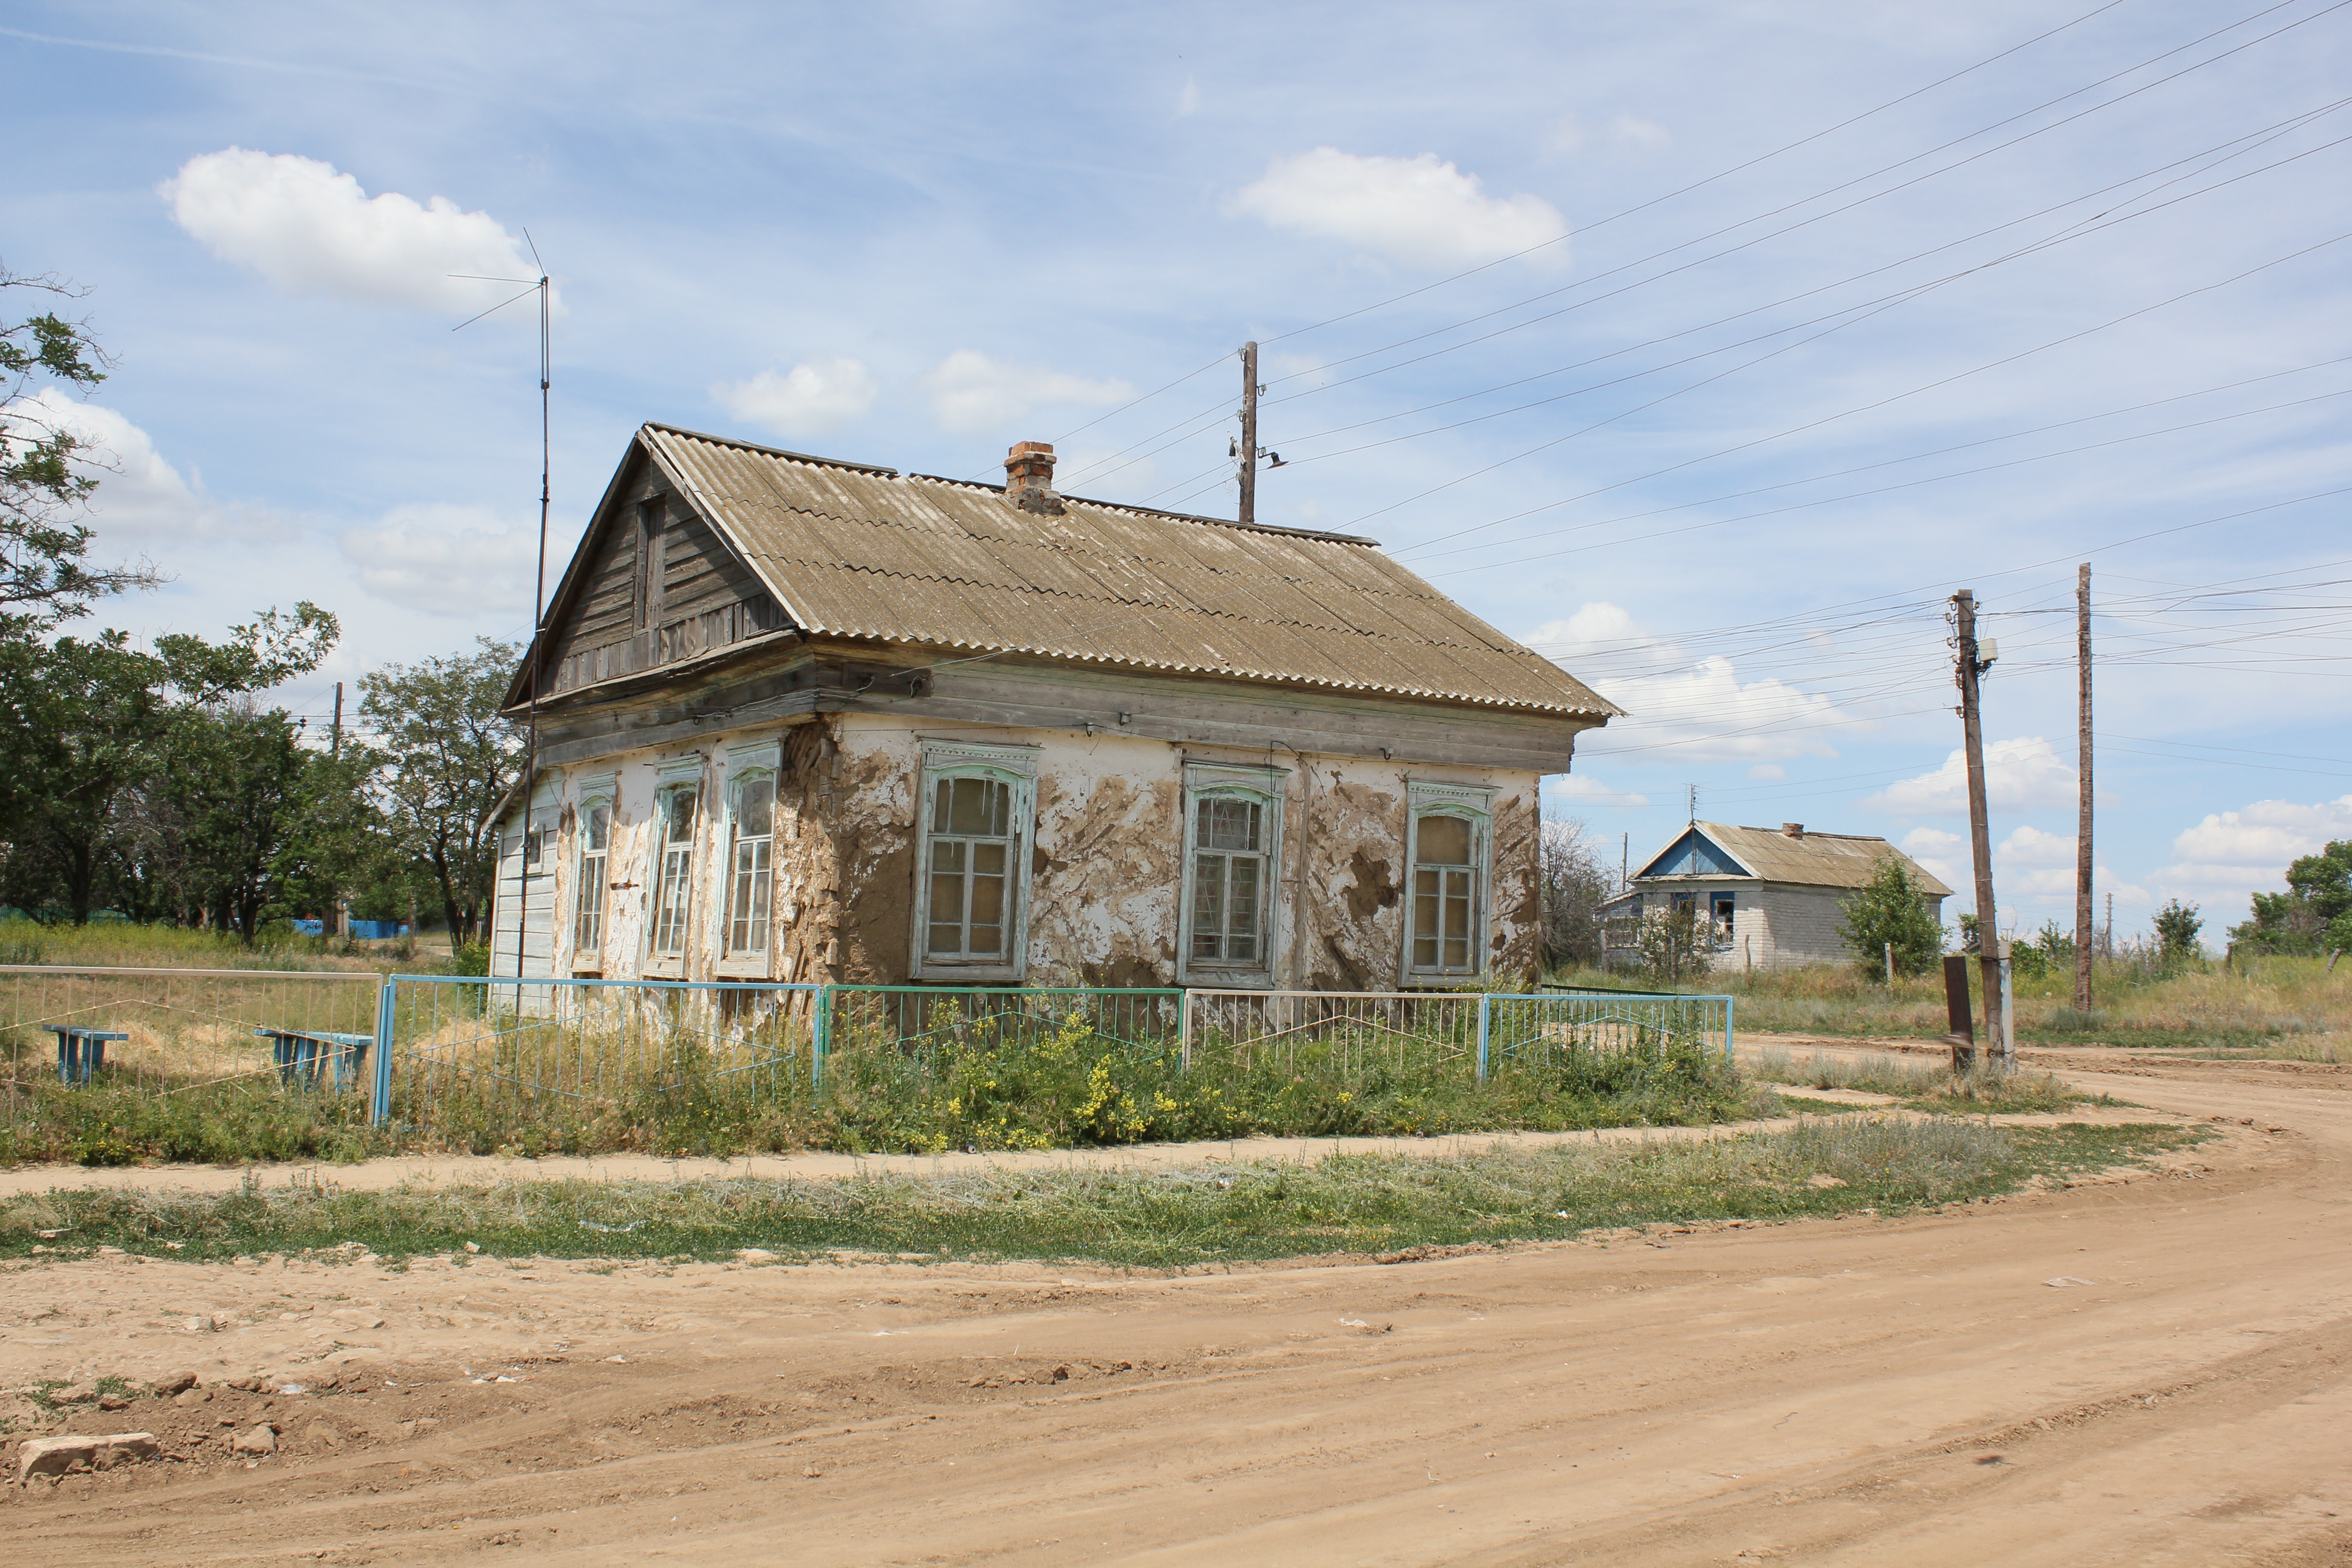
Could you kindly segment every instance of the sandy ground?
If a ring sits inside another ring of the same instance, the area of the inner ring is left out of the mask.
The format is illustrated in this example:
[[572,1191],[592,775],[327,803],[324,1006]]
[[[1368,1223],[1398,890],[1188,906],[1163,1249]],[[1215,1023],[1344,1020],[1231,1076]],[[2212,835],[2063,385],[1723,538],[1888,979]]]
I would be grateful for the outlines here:
[[[2031,1056],[2094,1089],[2228,1127],[2181,1169],[1893,1221],[1861,1218],[1540,1247],[1386,1267],[1320,1265],[1165,1278],[1054,1268],[421,1265],[402,1275],[365,1262],[197,1266],[117,1258],[30,1265],[0,1275],[0,1382],[189,1367],[213,1384],[211,1400],[76,1415],[79,1430],[153,1430],[177,1459],[0,1491],[9,1563],[470,1563],[486,1550],[536,1563],[1480,1564],[2172,1564],[2352,1563],[2352,1068],[2176,1061],[2087,1049]],[[284,1428],[284,1450],[254,1465],[217,1456],[229,1434],[265,1415]],[[219,1380],[260,1368],[313,1393],[236,1392]]]

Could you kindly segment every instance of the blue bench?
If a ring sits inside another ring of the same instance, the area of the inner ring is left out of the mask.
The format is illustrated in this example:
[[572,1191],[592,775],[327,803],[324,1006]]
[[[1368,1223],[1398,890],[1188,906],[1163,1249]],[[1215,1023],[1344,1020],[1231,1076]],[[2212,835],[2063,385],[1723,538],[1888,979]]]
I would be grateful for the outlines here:
[[131,1038],[127,1033],[109,1031],[89,1026],[49,1025],[42,1027],[58,1037],[58,1081],[72,1087],[85,1086],[104,1066],[105,1045],[111,1041],[123,1041]]
[[257,1037],[269,1038],[273,1043],[273,1057],[283,1084],[317,1088],[322,1065],[331,1064],[333,1087],[339,1092],[358,1080],[374,1037],[369,1034],[262,1027],[254,1031]]

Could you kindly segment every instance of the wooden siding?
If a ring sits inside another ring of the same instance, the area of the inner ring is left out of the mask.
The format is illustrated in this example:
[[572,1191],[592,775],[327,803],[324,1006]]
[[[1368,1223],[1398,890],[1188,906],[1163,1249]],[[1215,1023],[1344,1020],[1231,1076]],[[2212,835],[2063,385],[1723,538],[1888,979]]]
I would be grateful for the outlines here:
[[[593,543],[588,575],[571,624],[558,632],[549,689],[556,693],[705,654],[785,624],[778,607],[704,521],[678,500],[656,477],[634,488],[611,512],[601,536]],[[660,504],[663,525],[657,536],[661,573],[658,583],[640,583],[642,517],[648,502]]]

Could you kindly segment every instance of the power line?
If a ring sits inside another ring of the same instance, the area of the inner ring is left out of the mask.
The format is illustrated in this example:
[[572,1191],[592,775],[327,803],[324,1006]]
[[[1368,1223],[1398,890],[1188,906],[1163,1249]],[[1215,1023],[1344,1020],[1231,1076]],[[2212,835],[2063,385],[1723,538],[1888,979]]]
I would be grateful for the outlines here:
[[[1686,248],[1693,245],[1702,244],[1708,240],[1734,232],[1738,229],[1752,224],[1765,221],[1780,214],[1794,210],[1809,204],[1835,195],[1839,192],[1850,188],[1853,185],[1886,174],[1892,173],[1921,159],[1934,156],[1938,153],[1961,144],[1977,137],[1988,134],[2017,121],[2064,102],[2073,98],[2079,97],[2084,93],[2090,91],[2138,71],[2188,49],[2195,47],[2201,44],[2248,25],[2280,9],[2284,8],[2289,5],[2295,3],[2295,0],[2279,0],[2279,2],[2226,26],[2220,28],[2156,55],[2126,68],[2084,85],[2067,93],[2063,94],[2056,98],[2046,100],[2029,109],[2009,116],[1960,136],[1946,142],[1908,157],[1883,166],[1869,173],[1841,183],[1825,190],[1816,192],[1795,202],[1785,204],[1779,207],[1742,219],[1738,222],[1683,242],[1664,251],[1655,252],[1649,256],[1620,266],[1591,277],[1579,280],[1573,284],[1565,285],[1561,288],[1546,291],[1517,301],[1511,305],[1502,307],[1477,314],[1446,326],[1414,335],[1390,344],[1383,348],[1366,352],[1370,353],[1375,353],[1387,352],[1391,349],[1408,346],[1414,342],[1424,341],[1429,337],[1442,334],[1446,331],[1454,331],[1465,326],[1473,325],[1481,321],[1487,320],[1496,315],[1507,313],[1511,310],[1520,309],[1555,296],[1559,293],[1574,289],[1583,288],[1602,280],[1630,268],[1643,265],[1649,261],[1660,259],[1672,255],[1679,250]],[[1366,313],[1372,310],[1385,308],[1389,305],[1393,304],[1428,291],[1433,289],[1444,287],[1447,284],[1488,269],[1504,262],[1532,252],[1534,250],[1545,248],[1549,245],[1558,241],[1549,241],[1536,247],[1530,247],[1527,250],[1517,253],[1513,256],[1502,258],[1494,262],[1486,263],[1475,268],[1470,268],[1451,278],[1438,280],[1437,282],[1410,290],[1371,306],[1364,307],[1355,310],[1345,312],[1340,315],[1309,326],[1297,329],[1286,332],[1262,336],[1260,340],[1262,343],[1269,343],[1310,332]],[[2175,79],[2179,77],[2214,62],[2243,49],[2264,41],[2294,27],[2301,26],[2307,22],[2317,19],[2318,17],[2341,7],[2344,4],[2352,3],[2352,0],[2336,0],[2336,4],[2328,6],[2323,10],[2305,18],[2276,30],[2259,38],[2250,40],[2245,44],[2238,46],[2221,55],[2218,55],[2189,68],[2185,68],[2182,71],[2174,73],[2172,76],[2162,79],[2158,81],[2146,84],[2141,88],[2133,89],[2133,91],[2102,104],[2096,105],[2075,115],[2067,117],[2066,120],[2055,122],[2051,126],[2042,128],[2043,130],[2055,129],[2059,125],[2072,122],[2072,121],[2082,118],[2085,114],[2092,113],[2135,96],[2154,87],[2162,85],[2166,82]],[[1221,399],[1220,402],[1200,412],[1179,420],[1176,424],[1166,426],[1153,436],[1145,437],[1142,442],[1139,442],[1108,455],[1104,458],[1098,459],[1086,468],[1076,471],[1069,477],[1073,483],[1090,477],[1097,478],[1108,477],[1108,473],[1118,471],[1117,468],[1110,468],[1100,473],[1097,473],[1098,469],[1102,469],[1103,465],[1109,462],[1114,458],[1125,456],[1129,453],[1134,451],[1136,447],[1150,441],[1158,439],[1160,436],[1164,436],[1185,426],[1193,425],[1204,417],[1208,417],[1213,424],[1223,417],[1223,404]],[[1819,136],[1829,134],[1829,132],[1824,132],[1792,143],[1786,147],[1779,150],[1775,153],[1765,154],[1757,159],[1751,160],[1747,163],[1736,166],[1734,169],[1726,171],[1721,174],[1711,176],[1706,180],[1703,180],[1690,186],[1685,187],[1685,191],[1696,189],[1715,180],[1761,162],[1777,155],[1781,152],[1790,151],[1798,146],[1801,146],[1813,140],[1817,140]],[[1623,217],[1643,210],[1657,204],[1658,202],[1670,199],[1672,195],[1683,194],[1685,192],[1669,193],[1668,196],[1656,198],[1624,210],[1609,217],[1598,220],[1593,224],[1587,226],[1583,232],[1589,233]],[[1891,100],[1888,104],[1883,105],[1877,110],[1867,111],[1863,115],[1857,116],[1839,126],[1831,128],[1832,131],[1843,128],[1843,124],[1854,123],[1863,119],[1867,119],[1873,114],[1883,111],[1885,108],[1890,108],[1910,97],[1917,96],[1917,92],[1928,90],[1930,89],[1921,89],[1911,94],[1905,95],[1905,99]],[[1971,67],[1967,70],[1954,74],[1952,78],[1944,79],[1945,80],[1955,79],[1959,76],[1967,75],[1970,71],[1977,69],[2016,51],[2012,48],[1999,55],[1994,56],[1984,61],[1980,61],[1977,66]],[[2053,34],[2076,25],[2091,16],[2095,16],[2112,6],[2103,6],[2093,12],[2087,13],[2084,16],[2076,18],[2075,22],[2069,23],[2059,28],[2053,30]],[[1178,440],[1188,439],[1192,435],[1200,433],[1198,429],[1189,431],[1183,436],[1179,437]],[[1363,354],[1349,356],[1349,358],[1337,363],[1344,363],[1359,358],[1367,357]],[[1895,187],[1894,189],[1907,188],[1908,185],[1918,183],[1917,179],[1905,182],[1904,185]],[[1191,379],[1191,375],[1196,375],[1202,373],[1197,371],[1185,377],[1180,379],[1178,383],[1171,383],[1171,385],[1179,384],[1181,381]],[[1297,378],[1294,376],[1278,377],[1274,384],[1278,384],[1282,382]],[[1987,153],[2002,150],[2000,148],[1988,149]],[[1930,84],[1930,88],[1943,84],[1940,82]],[[1965,163],[1973,161],[1973,158],[1962,161]],[[1956,163],[1948,167],[1958,167],[1961,165]],[[2036,42],[2041,40],[2038,38],[2028,42]],[[1925,178],[1934,177],[1930,175],[1918,177]],[[2045,34],[2041,37],[2053,36],[2051,34]],[[2013,145],[2014,142],[2003,145]],[[1983,153],[1973,156],[1983,156]],[[1882,191],[1880,195],[1890,194]],[[2022,47],[2027,46],[2021,45],[2015,47]],[[1948,168],[1947,170],[1937,173],[1948,172]],[[1662,274],[1658,276],[1665,276],[1670,274]],[[2037,132],[2032,134],[2038,134],[2041,132]],[[1157,449],[1164,450],[1164,447]],[[1203,366],[1204,370],[1211,367]],[[2022,140],[2025,138],[2019,138],[2015,140]],[[1129,465],[1120,465],[1121,468]],[[1677,272],[1682,268],[1676,268]],[[1612,292],[1622,292],[1621,290]],[[1744,247],[1734,248],[1744,248]],[[1221,361],[1213,363],[1223,363]]]

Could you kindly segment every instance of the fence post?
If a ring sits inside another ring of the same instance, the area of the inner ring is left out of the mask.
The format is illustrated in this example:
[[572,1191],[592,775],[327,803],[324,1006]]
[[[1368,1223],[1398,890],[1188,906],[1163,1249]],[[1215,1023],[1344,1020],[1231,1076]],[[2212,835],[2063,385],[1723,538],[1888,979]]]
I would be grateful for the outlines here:
[[1737,998],[1727,994],[1725,998],[1726,1014],[1725,1022],[1725,1047],[1727,1067],[1734,1064],[1734,1012]]
[[829,984],[820,984],[816,990],[816,1006],[813,1030],[811,1070],[813,1097],[822,1092],[830,1038],[834,986]]
[[391,1059],[396,1014],[397,976],[387,974],[380,984],[375,1034],[374,1091],[371,1113],[371,1125],[383,1126],[388,1120],[392,1080]]
[[1192,1062],[1192,990],[1185,987],[1179,992],[1179,1023],[1180,1070],[1189,1071]]
[[1487,1079],[1492,994],[1481,992],[1479,999],[1475,1067],[1475,1079],[1478,1084],[1484,1085]]

